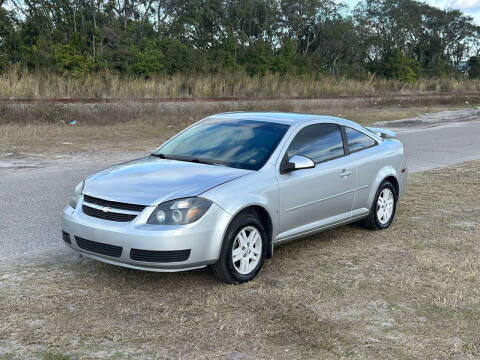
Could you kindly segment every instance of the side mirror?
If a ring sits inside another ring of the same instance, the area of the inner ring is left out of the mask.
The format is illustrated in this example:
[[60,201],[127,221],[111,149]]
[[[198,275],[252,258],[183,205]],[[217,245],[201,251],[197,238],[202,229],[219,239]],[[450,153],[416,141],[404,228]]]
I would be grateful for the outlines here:
[[293,156],[287,160],[287,158],[285,157],[280,168],[280,173],[283,174],[303,169],[315,168],[315,163],[309,158],[304,156],[296,155],[295,155]]

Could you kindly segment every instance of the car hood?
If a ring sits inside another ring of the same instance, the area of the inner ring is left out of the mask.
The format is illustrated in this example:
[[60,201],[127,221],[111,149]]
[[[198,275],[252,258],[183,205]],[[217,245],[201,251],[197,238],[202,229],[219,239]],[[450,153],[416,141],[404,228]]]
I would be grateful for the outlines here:
[[235,168],[156,158],[151,156],[118,165],[99,172],[86,179],[83,193],[91,196],[113,201],[145,205],[156,205],[162,202],[179,198],[196,196],[216,186],[252,172],[251,170],[237,169]]

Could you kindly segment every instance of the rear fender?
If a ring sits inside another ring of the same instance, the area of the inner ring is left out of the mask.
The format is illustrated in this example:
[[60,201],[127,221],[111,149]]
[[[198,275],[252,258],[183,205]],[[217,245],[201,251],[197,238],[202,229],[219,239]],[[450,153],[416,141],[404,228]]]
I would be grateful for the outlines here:
[[398,172],[391,166],[385,166],[378,172],[371,187],[368,199],[368,203],[371,209],[371,207],[378,189],[382,182],[387,178],[391,176],[395,177],[398,182]]

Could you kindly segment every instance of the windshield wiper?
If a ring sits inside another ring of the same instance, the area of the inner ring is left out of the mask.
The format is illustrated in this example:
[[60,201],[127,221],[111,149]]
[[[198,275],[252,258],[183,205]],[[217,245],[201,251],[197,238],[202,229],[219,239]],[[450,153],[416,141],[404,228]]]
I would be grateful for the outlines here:
[[149,155],[163,159],[167,159],[170,158],[166,155],[162,153],[152,153]]
[[198,163],[211,165],[220,166],[225,166],[227,165],[221,163],[198,158],[190,157],[178,156],[168,155],[161,153],[151,153],[151,156],[154,156],[163,159],[167,159],[181,161]]
[[184,161],[189,161],[191,162],[205,164],[219,166],[225,166],[227,165],[218,162],[201,159],[197,158],[193,158],[193,159],[186,160]]

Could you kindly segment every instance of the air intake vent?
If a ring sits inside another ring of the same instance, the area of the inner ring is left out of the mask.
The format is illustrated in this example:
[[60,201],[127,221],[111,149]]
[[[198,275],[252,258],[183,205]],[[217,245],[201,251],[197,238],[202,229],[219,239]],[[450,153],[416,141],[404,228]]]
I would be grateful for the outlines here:
[[120,257],[122,253],[122,247],[92,241],[76,236],[75,235],[75,240],[79,248],[87,251],[96,253],[112,257]]
[[62,237],[63,239],[66,243],[71,244],[71,241],[69,233],[66,232],[62,230]]
[[147,262],[158,262],[160,263],[177,262],[185,261],[189,258],[191,250],[165,251],[152,251],[135,249],[131,249],[130,256],[132,260]]

